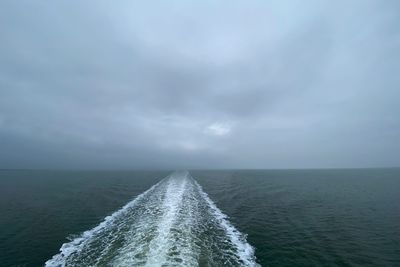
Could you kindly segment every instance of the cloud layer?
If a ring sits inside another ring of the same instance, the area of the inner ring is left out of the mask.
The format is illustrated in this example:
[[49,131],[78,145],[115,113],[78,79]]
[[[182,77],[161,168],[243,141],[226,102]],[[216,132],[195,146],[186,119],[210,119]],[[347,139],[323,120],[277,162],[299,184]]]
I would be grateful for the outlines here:
[[0,3],[0,168],[275,168],[400,166],[400,89],[400,26],[399,5],[397,1],[254,1],[145,1],[20,1],[5,0]]

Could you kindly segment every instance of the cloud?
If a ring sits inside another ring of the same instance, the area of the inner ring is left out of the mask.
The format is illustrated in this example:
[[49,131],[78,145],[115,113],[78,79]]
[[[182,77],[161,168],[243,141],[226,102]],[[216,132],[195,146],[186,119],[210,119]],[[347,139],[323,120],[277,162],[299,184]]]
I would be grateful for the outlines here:
[[213,123],[205,128],[205,133],[208,134],[218,136],[223,136],[228,135],[231,131],[231,127],[230,125],[226,123],[222,123],[216,122],[217,123]]
[[397,1],[339,1],[328,3],[317,1],[222,1],[218,2],[150,1],[146,2],[130,1],[44,1],[40,2],[7,0],[0,3],[0,114],[0,168],[236,168],[389,166],[400,164],[399,89],[399,18]]

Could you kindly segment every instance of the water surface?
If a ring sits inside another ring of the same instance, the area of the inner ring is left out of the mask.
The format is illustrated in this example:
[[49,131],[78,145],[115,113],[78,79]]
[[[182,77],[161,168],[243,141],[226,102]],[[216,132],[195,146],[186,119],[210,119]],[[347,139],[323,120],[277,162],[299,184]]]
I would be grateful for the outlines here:
[[[172,265],[205,265],[220,266],[222,261],[228,266],[253,265],[257,263],[263,266],[352,266],[370,265],[377,266],[400,266],[400,169],[356,169],[352,170],[294,170],[192,171],[187,175],[168,176],[171,172],[84,171],[0,171],[0,266],[43,266],[47,260],[48,265],[69,261],[72,265],[83,264],[146,265],[152,265],[162,262]],[[106,216],[117,213],[113,223],[96,231]],[[84,244],[71,257],[65,252],[66,244],[71,248]],[[59,254],[64,243],[64,255]]]

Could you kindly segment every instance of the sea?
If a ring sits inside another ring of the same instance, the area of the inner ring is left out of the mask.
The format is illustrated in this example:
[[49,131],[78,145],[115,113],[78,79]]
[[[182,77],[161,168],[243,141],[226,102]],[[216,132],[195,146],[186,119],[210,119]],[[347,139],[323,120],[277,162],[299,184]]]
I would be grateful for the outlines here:
[[8,170],[0,170],[0,266],[201,266],[400,266],[400,168],[383,168],[378,169],[240,170],[118,171]]

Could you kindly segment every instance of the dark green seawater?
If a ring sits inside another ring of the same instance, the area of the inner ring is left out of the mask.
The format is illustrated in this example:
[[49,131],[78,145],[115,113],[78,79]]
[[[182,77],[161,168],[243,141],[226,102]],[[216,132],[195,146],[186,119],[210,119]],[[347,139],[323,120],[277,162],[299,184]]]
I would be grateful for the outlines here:
[[[120,252],[137,249],[139,244],[150,243],[143,250],[161,251],[170,245],[171,238],[186,238],[176,246],[186,249],[185,244],[196,244],[183,254],[189,262],[196,256],[199,260],[200,265],[206,266],[209,259],[216,259],[214,266],[223,265],[217,260],[229,254],[224,261],[227,266],[240,263],[240,257],[235,254],[234,245],[224,239],[235,240],[236,233],[229,235],[223,233],[221,219],[208,198],[224,213],[229,216],[228,223],[247,236],[247,242],[253,247],[257,262],[263,266],[400,266],[400,169],[386,169],[310,170],[253,170],[231,171],[190,171],[190,178],[177,177],[161,180],[172,172],[116,171],[54,171],[6,170],[0,171],[0,266],[41,266],[58,254],[61,246],[79,237],[82,232],[93,228],[127,203],[133,203],[126,212],[117,215],[112,223],[89,238],[90,240],[77,255],[68,257],[71,266],[94,262],[97,251],[103,250],[104,260],[97,265],[102,266],[112,263],[126,262],[126,255]],[[162,229],[169,229],[171,236],[157,235],[156,228],[161,226],[155,221],[163,219]],[[157,186],[143,195],[142,193],[158,182]],[[141,200],[130,202],[141,194]],[[164,240],[168,241],[160,248],[159,243]],[[176,219],[180,229],[174,229]],[[191,229],[191,233],[185,231],[185,225]],[[136,238],[128,241],[129,234]],[[191,252],[197,249],[198,254]]]

